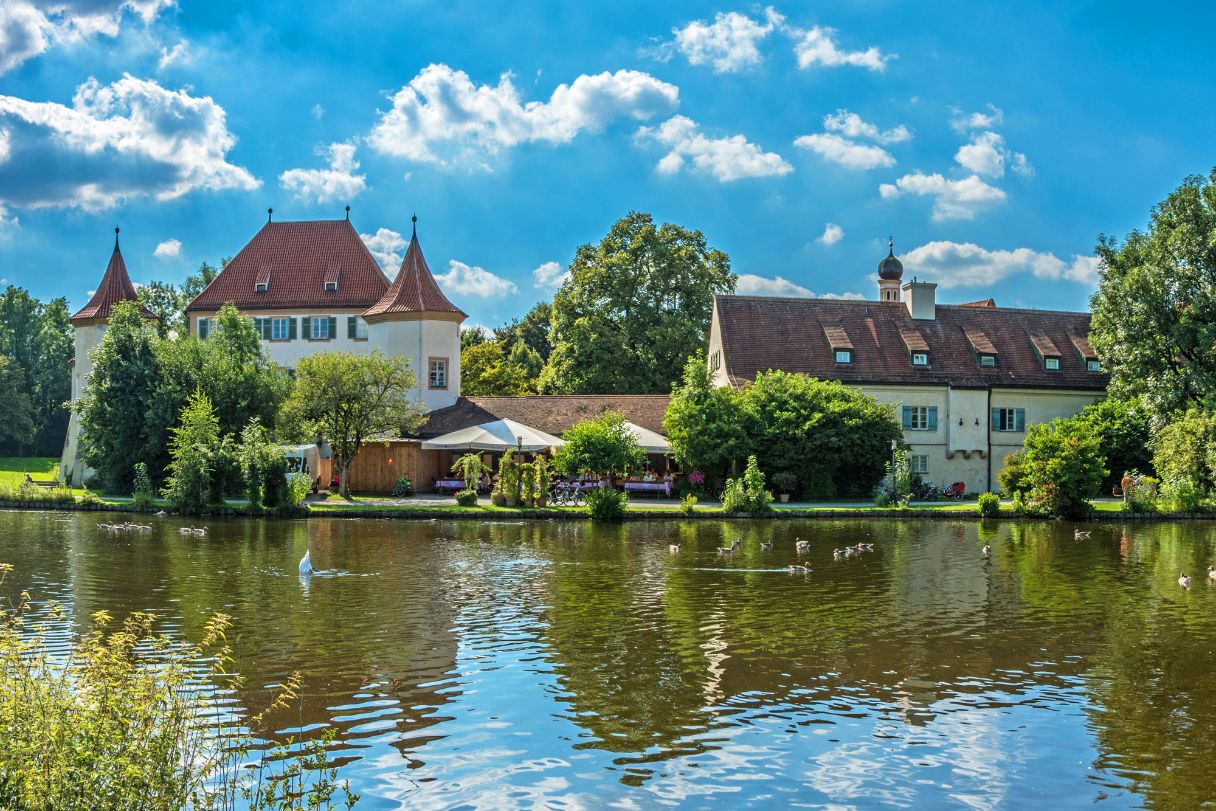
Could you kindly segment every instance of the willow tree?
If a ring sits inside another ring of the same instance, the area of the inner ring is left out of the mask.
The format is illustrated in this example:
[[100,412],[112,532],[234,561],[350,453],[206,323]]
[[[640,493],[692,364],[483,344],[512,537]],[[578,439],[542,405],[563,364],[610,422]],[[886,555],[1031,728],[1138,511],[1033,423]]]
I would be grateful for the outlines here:
[[615,223],[598,245],[581,245],[570,267],[571,278],[559,289],[552,304],[550,337],[553,347],[539,381],[542,393],[668,393],[681,376],[687,358],[704,350],[710,323],[714,295],[733,292],[736,283],[726,254],[708,246],[703,233],[671,224],[656,225],[650,214],[633,212]]
[[1148,231],[1132,231],[1122,243],[1112,237],[1102,236],[1096,250],[1101,262],[1099,287],[1092,300],[1092,343],[1110,372],[1112,393],[1118,396],[1143,394],[1151,409],[1159,416],[1190,407],[1216,408],[1216,168],[1207,178],[1192,175],[1152,210]]

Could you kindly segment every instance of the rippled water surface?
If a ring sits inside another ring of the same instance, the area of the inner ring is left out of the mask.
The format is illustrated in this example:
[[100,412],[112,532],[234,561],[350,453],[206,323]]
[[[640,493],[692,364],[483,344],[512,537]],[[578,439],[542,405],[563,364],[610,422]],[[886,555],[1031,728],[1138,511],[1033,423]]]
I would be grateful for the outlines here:
[[[1216,588],[1204,576],[1216,556],[1216,524],[1092,525],[1092,539],[1075,541],[1071,524],[858,521],[634,523],[604,528],[580,523],[400,522],[340,519],[300,522],[210,521],[207,538],[183,537],[174,518],[158,522],[152,534],[112,535],[98,529],[102,514],[0,513],[0,560],[17,566],[0,592],[63,600],[78,631],[92,612],[154,611],[174,633],[197,640],[206,617],[221,610],[236,618],[232,638],[247,685],[242,705],[264,705],[267,687],[299,669],[306,679],[303,703],[273,721],[281,731],[335,729],[342,774],[363,797],[360,808],[653,807],[885,807],[948,808],[1201,807],[1216,802]],[[832,558],[833,547],[870,541],[875,550],[845,561]],[[295,566],[307,547],[322,575],[301,581]],[[737,537],[743,545],[733,557],[716,554]],[[1195,577],[1189,592],[1176,583],[1183,570]],[[795,561],[810,566],[809,575],[786,571]],[[798,537],[811,541],[808,554],[794,552]]]

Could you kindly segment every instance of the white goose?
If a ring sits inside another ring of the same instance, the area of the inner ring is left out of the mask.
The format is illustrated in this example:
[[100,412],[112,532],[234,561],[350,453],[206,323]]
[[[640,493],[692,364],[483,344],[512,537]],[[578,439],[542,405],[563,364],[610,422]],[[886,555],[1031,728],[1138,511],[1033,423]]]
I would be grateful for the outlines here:
[[309,575],[313,574],[314,570],[311,563],[310,556],[310,550],[306,550],[305,555],[300,560],[298,566],[299,575]]
[[1189,589],[1191,584],[1191,578],[1183,572],[1178,579],[1178,583],[1181,587],[1185,589]]
[[982,549],[982,554],[984,558],[989,558],[991,555],[991,545],[985,545]]
[[1216,582],[1216,566],[1209,566],[1208,571],[1208,577],[1210,581]]

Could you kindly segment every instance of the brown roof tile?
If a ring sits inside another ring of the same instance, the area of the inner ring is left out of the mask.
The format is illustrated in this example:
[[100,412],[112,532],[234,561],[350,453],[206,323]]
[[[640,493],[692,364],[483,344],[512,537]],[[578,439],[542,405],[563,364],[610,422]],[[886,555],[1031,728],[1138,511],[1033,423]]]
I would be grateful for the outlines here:
[[1072,344],[1083,358],[1087,360],[1097,360],[1098,358],[1096,354],[1092,349],[1088,339],[1085,335],[1074,333],[1069,333],[1069,338]]
[[457,314],[463,318],[468,316],[449,301],[440,289],[426,262],[414,231],[399,272],[391,287],[364,313],[364,317],[385,316],[396,313],[425,312],[445,312]]
[[915,328],[906,327],[900,327],[900,334],[904,344],[909,352],[927,352],[929,349],[928,345],[924,338]]
[[439,436],[456,430],[502,419],[509,419],[558,436],[580,421],[594,418],[606,411],[623,412],[625,419],[642,427],[662,434],[662,419],[670,399],[667,395],[538,395],[510,397],[460,397],[455,405],[431,412],[416,434],[423,438]]
[[1039,354],[1045,358],[1052,357],[1059,358],[1061,354],[1052,340],[1047,335],[1040,333],[1029,333],[1029,339]]
[[[137,301],[136,289],[130,279],[119,247],[116,228],[116,235],[114,249],[102,279],[90,300],[85,306],[71,317],[70,322],[76,325],[107,319],[115,306],[124,301]],[[156,318],[147,308],[142,308],[146,318]]]
[[999,352],[983,331],[977,327],[964,327],[963,331],[973,350],[977,353],[995,355]]
[[994,308],[997,306],[993,297],[988,297],[990,298],[971,302],[966,302],[957,306],[970,307],[975,307]]
[[831,325],[823,324],[824,333],[829,345],[833,349],[853,349],[853,345],[847,334],[843,326],[837,325]]
[[[216,277],[187,307],[188,311],[215,311],[228,301],[243,309],[290,309],[324,307],[345,308],[366,308],[378,301],[389,287],[389,282],[348,220],[267,222]],[[341,283],[337,291],[326,291],[324,282],[335,272],[341,272]],[[266,292],[257,292],[258,281],[269,281]]]
[[[890,302],[737,296],[717,296],[715,300],[721,332],[724,370],[735,385],[752,380],[761,371],[777,369],[855,384],[927,384],[963,387],[1037,387],[1102,391],[1109,380],[1105,374],[1089,372],[1082,358],[1071,353],[1061,358],[1060,370],[1046,371],[1026,333],[1046,335],[1058,346],[1068,344],[1072,337],[1089,334],[1089,314],[1020,309],[937,305],[934,321],[912,321],[903,303]],[[822,323],[841,324],[855,345],[851,366],[836,365]],[[918,332],[931,352],[932,368],[912,367],[903,332]],[[1001,358],[996,367],[980,367],[966,333]]]

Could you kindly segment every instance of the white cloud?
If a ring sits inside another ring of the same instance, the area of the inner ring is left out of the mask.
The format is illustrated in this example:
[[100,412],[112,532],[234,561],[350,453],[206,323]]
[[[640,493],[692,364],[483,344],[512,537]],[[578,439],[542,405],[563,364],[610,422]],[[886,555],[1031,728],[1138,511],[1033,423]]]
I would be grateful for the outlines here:
[[517,286],[510,281],[495,275],[480,267],[470,266],[456,260],[450,260],[448,272],[435,277],[440,286],[447,292],[460,295],[468,295],[488,298],[505,296],[518,292]]
[[3,205],[0,205],[0,240],[8,236],[19,227],[19,221],[16,216],[11,215]]
[[712,175],[722,183],[753,177],[781,176],[793,171],[793,167],[778,154],[764,151],[741,135],[718,138],[709,138],[701,132],[697,123],[682,115],[676,115],[656,128],[643,127],[638,130],[637,137],[640,141],[653,141],[671,150],[659,161],[657,168],[663,174],[677,173],[690,160],[692,171]]
[[996,177],[1004,175],[1007,160],[1015,172],[1024,175],[1033,175],[1033,168],[1024,154],[1013,152],[1006,147],[1004,137],[990,130],[973,135],[970,142],[960,147],[955,156],[956,162],[975,173]]
[[1061,280],[1091,285],[1097,282],[1099,260],[1094,256],[1074,255],[1066,261],[1049,252],[1041,252],[1026,248],[1010,250],[988,250],[972,243],[958,243],[950,241],[934,241],[908,251],[903,257],[904,267],[935,281],[943,288],[988,286],[1009,276],[1017,274],[1029,274],[1038,279]]
[[842,108],[824,117],[824,125],[825,131],[838,133],[849,138],[862,138],[885,144],[890,144],[903,142],[911,139],[911,134],[905,125],[900,125],[888,130],[880,130],[876,125],[866,122],[858,115]]
[[881,167],[890,167],[896,162],[891,154],[879,146],[859,143],[832,133],[822,133],[800,136],[793,141],[795,146],[813,151],[827,159],[851,169],[861,169],[865,170]]
[[893,54],[883,54],[877,46],[872,46],[864,50],[856,51],[841,50],[836,40],[837,30],[830,28],[816,26],[804,31],[792,31],[796,38],[795,51],[799,67],[805,69],[817,66],[831,67],[846,66],[862,67],[874,71],[883,71],[889,61],[898,57]]
[[319,102],[312,107],[311,113],[315,120],[319,121],[322,120],[325,114],[325,109]]
[[906,194],[934,197],[932,218],[936,221],[959,219],[972,220],[979,213],[1003,202],[1006,198],[1004,191],[988,184],[974,174],[959,180],[949,180],[937,173],[930,175],[917,172],[900,177],[895,184],[881,184],[880,193],[884,199],[891,199]]
[[840,241],[844,236],[844,231],[842,227],[834,223],[829,223],[826,224],[823,234],[817,239],[822,243],[829,246],[833,245]]
[[643,120],[672,111],[678,104],[678,88],[642,72],[626,70],[579,76],[570,84],[559,84],[547,102],[523,102],[509,74],[502,75],[497,86],[474,85],[467,74],[442,64],[431,64],[392,96],[392,107],[382,115],[367,139],[374,149],[386,154],[441,165],[457,162],[488,167],[488,159],[502,149],[529,142],[567,143],[583,132],[598,132],[618,118]]
[[161,47],[161,55],[157,63],[157,70],[162,71],[175,64],[188,64],[191,60],[188,43],[184,41],[180,41],[171,48]]
[[861,294],[849,292],[842,294],[831,293],[818,296],[807,288],[797,284],[781,276],[770,278],[752,274],[740,274],[737,279],[735,292],[740,295],[835,299],[859,300],[864,298]]
[[386,228],[379,228],[374,235],[360,233],[360,237],[369,251],[384,271],[391,276],[397,272],[403,259],[404,252],[408,243],[400,233]]
[[571,277],[568,270],[555,261],[547,261],[531,272],[535,281],[534,286],[539,289],[546,289],[555,290],[560,287]]
[[0,202],[26,206],[77,206],[90,210],[106,209],[129,197],[149,195],[161,200],[176,198],[195,190],[256,189],[261,183],[247,170],[225,160],[237,139],[227,129],[224,110],[209,97],[194,97],[186,90],[169,90],[156,83],[127,76],[105,87],[92,77],[78,87],[70,107],[54,102],[35,102],[0,94],[0,131],[6,131],[6,152],[0,159]]
[[177,239],[168,239],[158,244],[154,251],[154,256],[159,257],[174,258],[180,256],[181,248],[181,242]]
[[366,189],[366,175],[355,175],[361,164],[355,160],[356,145],[349,143],[334,143],[326,147],[319,147],[316,151],[319,156],[328,157],[329,167],[325,169],[310,169],[294,168],[283,172],[280,176],[280,185],[301,200],[314,200],[319,203],[336,200],[350,200]]
[[986,112],[979,112],[965,113],[958,108],[950,108],[953,116],[950,123],[951,127],[959,132],[975,129],[988,130],[1000,125],[1003,121],[1003,110],[988,102]]
[[711,64],[716,73],[736,72],[744,67],[760,63],[762,58],[757,45],[782,24],[784,18],[769,6],[764,11],[764,21],[760,22],[738,12],[720,13],[716,14],[713,22],[694,21],[679,29],[673,29],[675,39],[672,45],[684,55],[692,65]]
[[99,35],[117,37],[125,15],[131,12],[148,25],[165,9],[175,4],[172,0],[0,0],[0,75],[43,53],[58,42],[71,42]]

